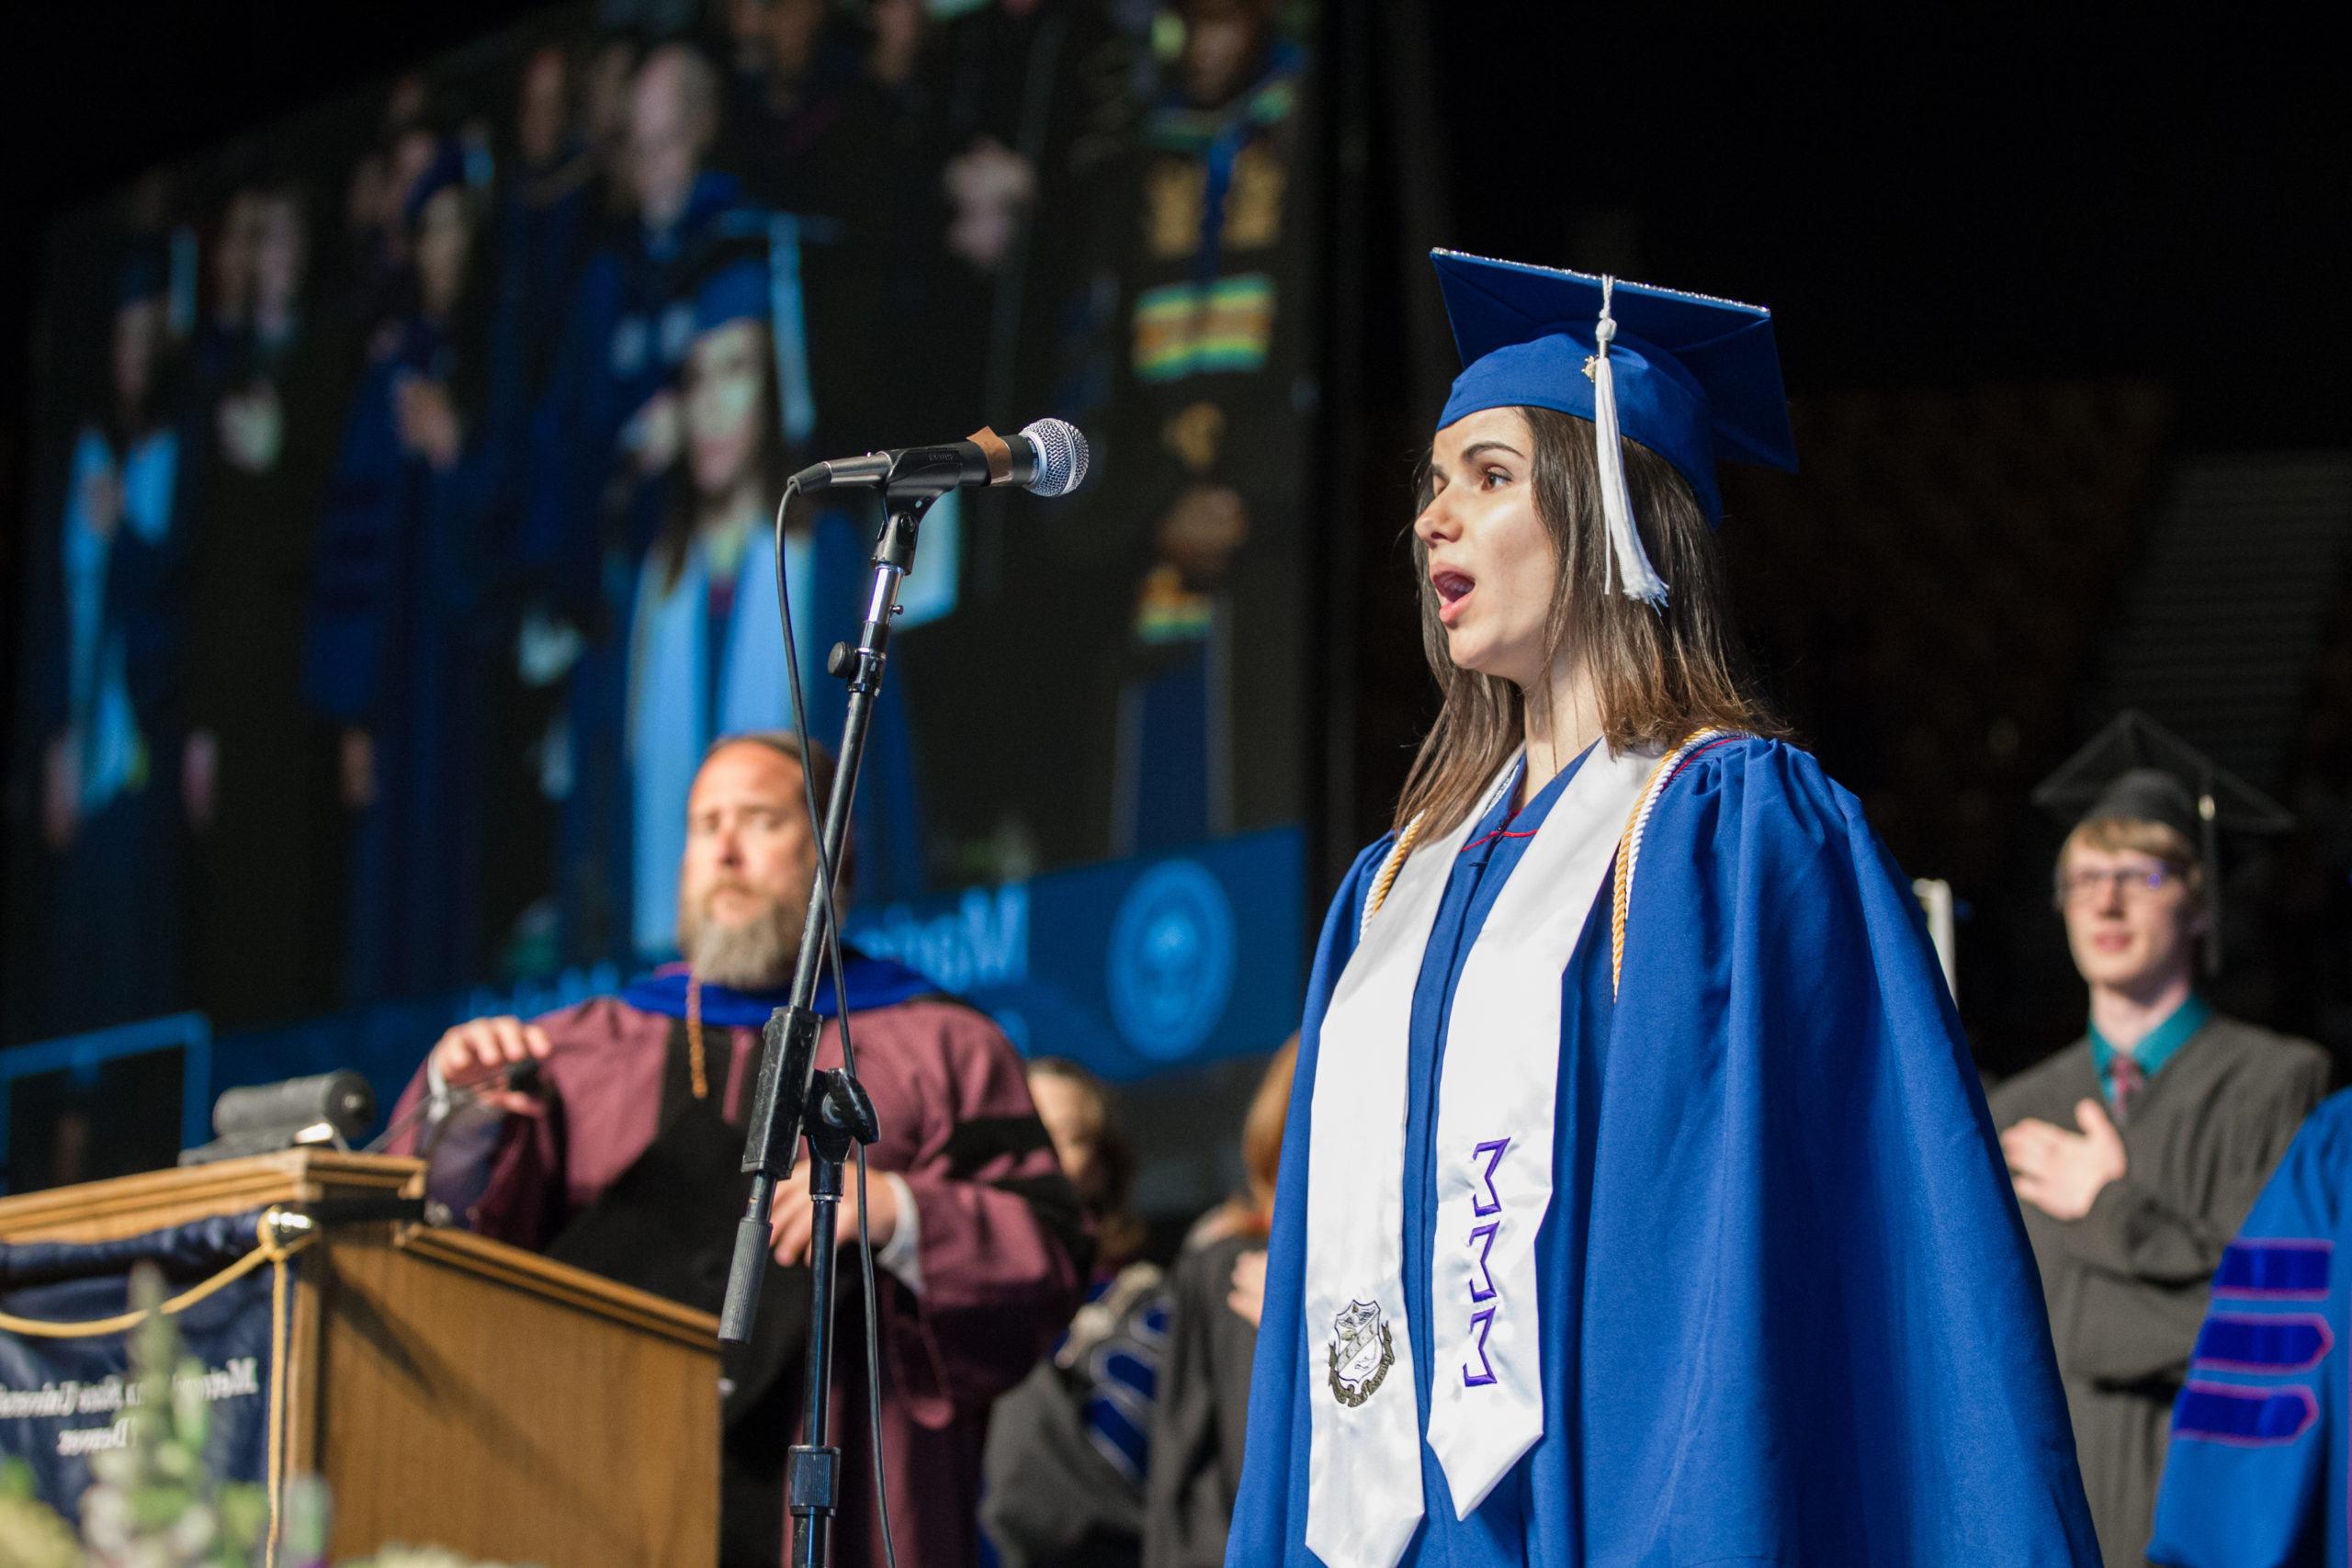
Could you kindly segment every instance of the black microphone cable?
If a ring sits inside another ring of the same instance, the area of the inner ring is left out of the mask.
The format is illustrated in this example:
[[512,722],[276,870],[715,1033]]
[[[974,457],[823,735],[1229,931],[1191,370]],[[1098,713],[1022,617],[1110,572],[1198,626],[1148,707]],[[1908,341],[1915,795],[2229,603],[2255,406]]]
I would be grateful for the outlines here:
[[[840,909],[832,864],[824,845],[823,822],[809,767],[810,745],[791,612],[786,544],[786,511],[798,488],[797,476],[787,481],[776,509],[774,526],[775,569],[794,732],[801,751],[803,793],[815,846],[819,883],[825,907],[826,959],[832,974],[844,1068],[854,1079],[857,1075],[840,935]],[[854,1140],[859,1203],[857,1224],[865,1310],[865,1342],[868,1392],[870,1446],[876,1506],[888,1568],[898,1568],[888,1502],[879,1387],[878,1292],[867,1208],[868,1168],[864,1141]],[[811,1245],[836,1245],[835,1237],[816,1237],[812,1232]],[[835,788],[842,784],[837,760]],[[830,1303],[818,1303],[817,1310],[830,1310]]]

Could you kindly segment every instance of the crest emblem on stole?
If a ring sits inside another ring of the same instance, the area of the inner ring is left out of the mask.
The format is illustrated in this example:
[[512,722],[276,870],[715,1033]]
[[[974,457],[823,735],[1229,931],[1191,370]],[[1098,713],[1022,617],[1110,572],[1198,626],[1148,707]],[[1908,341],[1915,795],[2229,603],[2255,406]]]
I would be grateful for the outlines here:
[[1375,1302],[1352,1301],[1334,1316],[1334,1334],[1329,1345],[1329,1383],[1333,1395],[1343,1406],[1361,1406],[1378,1389],[1395,1361],[1393,1331]]

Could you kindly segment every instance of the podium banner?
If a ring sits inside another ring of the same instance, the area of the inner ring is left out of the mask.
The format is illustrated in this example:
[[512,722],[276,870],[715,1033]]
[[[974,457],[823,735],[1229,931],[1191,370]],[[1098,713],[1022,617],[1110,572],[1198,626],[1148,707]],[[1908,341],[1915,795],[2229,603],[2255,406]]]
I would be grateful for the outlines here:
[[0,1453],[29,1466],[40,1498],[71,1517],[90,1481],[93,1456],[128,1446],[141,1393],[129,1353],[136,1325],[130,1297],[130,1271],[139,1263],[153,1263],[163,1272],[182,1356],[172,1388],[175,1401],[201,1400],[207,1412],[206,1461],[218,1480],[267,1484],[276,1347],[273,1274],[286,1256],[260,1241],[261,1213],[216,1217],[108,1243],[0,1243]]

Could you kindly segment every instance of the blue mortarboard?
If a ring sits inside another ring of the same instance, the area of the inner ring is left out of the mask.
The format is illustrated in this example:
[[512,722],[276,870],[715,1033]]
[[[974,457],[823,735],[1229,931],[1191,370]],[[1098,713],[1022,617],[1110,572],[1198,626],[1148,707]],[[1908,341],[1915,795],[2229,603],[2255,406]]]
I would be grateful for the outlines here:
[[772,314],[771,280],[766,267],[760,261],[746,256],[729,261],[713,270],[699,285],[695,293],[694,332],[697,336],[739,320],[770,321]]
[[1440,251],[1431,253],[1464,363],[1439,422],[1441,428],[1470,413],[1495,407],[1538,406],[1589,419],[1599,428],[1602,500],[1626,593],[1657,604],[1666,595],[1633,527],[1618,437],[1634,439],[1664,458],[1684,479],[1709,521],[1720,521],[1721,502],[1713,468],[1721,458],[1738,458],[1793,471],[1796,462],[1770,313],[1761,308],[1583,274]]

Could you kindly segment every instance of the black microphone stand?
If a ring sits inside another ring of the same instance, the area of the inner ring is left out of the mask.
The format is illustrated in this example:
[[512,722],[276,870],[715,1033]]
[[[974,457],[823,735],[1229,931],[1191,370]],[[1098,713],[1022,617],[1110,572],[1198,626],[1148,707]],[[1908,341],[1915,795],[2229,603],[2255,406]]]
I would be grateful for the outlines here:
[[888,515],[875,549],[862,629],[856,646],[836,645],[827,663],[831,673],[848,682],[849,693],[835,778],[821,826],[820,875],[811,896],[787,1004],[776,1010],[766,1025],[742,1168],[752,1178],[747,1211],[739,1224],[720,1321],[721,1341],[740,1347],[750,1339],[770,1247],[769,1216],[775,1187],[789,1175],[804,1128],[809,1147],[812,1223],[805,1439],[789,1450],[787,1485],[795,1568],[824,1568],[839,1495],[840,1450],[828,1444],[837,1216],[845,1164],[856,1145],[874,1143],[879,1132],[871,1100],[847,1067],[817,1073],[814,1065],[820,1023],[812,1007],[832,910],[831,887],[847,829],[874,704],[882,682],[899,586],[912,565],[921,519],[934,501],[963,480],[941,448],[917,448],[899,455],[881,481]]

